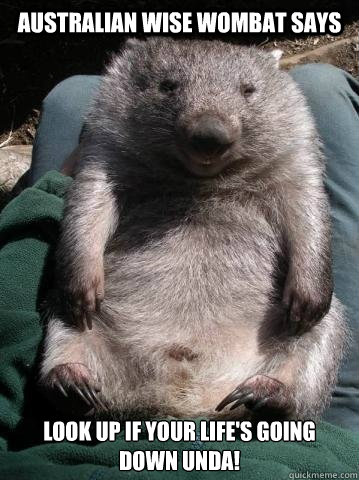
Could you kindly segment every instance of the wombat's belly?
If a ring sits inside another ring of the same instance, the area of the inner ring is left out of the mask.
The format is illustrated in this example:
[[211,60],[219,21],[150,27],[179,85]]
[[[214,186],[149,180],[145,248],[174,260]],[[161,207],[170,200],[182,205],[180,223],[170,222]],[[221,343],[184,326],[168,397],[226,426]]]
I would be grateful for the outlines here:
[[272,232],[254,231],[252,224],[250,229],[239,229],[220,236],[202,230],[188,233],[180,230],[140,248],[125,251],[115,250],[105,258],[105,299],[103,305],[103,316],[111,325],[111,342],[118,347],[119,361],[124,361],[121,352],[126,351],[127,373],[137,371],[138,384],[131,382],[131,389],[140,388],[144,397],[159,408],[161,413],[179,416],[209,414],[224,396],[243,380],[261,369],[266,357],[261,351],[258,332],[262,323],[268,319],[273,288],[273,276],[278,248]]

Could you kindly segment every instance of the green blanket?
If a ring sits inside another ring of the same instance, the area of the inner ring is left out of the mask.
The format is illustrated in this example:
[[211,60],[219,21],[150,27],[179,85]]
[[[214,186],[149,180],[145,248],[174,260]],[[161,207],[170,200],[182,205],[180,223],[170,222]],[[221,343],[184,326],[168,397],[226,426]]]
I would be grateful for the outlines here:
[[[313,443],[273,442],[222,442],[208,443],[197,441],[192,443],[181,442],[149,443],[144,436],[136,443],[126,443],[121,433],[115,442],[91,443],[43,442],[43,421],[48,420],[59,420],[36,387],[36,367],[41,348],[42,326],[38,312],[39,306],[51,279],[53,246],[57,238],[59,221],[61,217],[64,193],[71,180],[56,172],[50,172],[33,187],[24,191],[5,208],[0,217],[0,440],[0,478],[8,480],[13,479],[79,479],[100,480],[131,477],[144,478],[175,478],[179,477],[202,478],[286,479],[293,478],[293,472],[358,472],[358,440],[352,433],[322,422],[317,429],[317,441]],[[241,470],[232,472],[204,471],[185,472],[179,468],[177,472],[119,472],[118,467],[118,454],[119,450],[241,450]]]

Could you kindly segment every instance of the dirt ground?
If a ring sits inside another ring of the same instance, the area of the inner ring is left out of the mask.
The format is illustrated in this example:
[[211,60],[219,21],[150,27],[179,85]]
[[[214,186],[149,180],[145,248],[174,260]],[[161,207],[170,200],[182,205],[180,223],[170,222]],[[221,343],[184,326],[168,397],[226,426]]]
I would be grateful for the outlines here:
[[[36,1],[36,7],[31,8],[31,2],[21,0],[13,2],[0,0],[0,147],[21,144],[32,144],[38,122],[42,98],[62,79],[75,74],[97,74],[101,72],[110,52],[119,49],[125,37],[121,35],[112,34],[68,34],[16,34],[18,14],[21,11],[49,11],[48,1]],[[223,35],[221,39],[232,42],[260,45],[264,48],[279,48],[283,50],[285,58],[300,55],[294,63],[305,63],[309,61],[325,61],[343,68],[352,74],[358,76],[358,42],[354,39],[358,32],[358,17],[352,0],[323,0],[304,3],[307,11],[340,11],[345,28],[339,36],[322,35],[312,36],[272,36],[260,35],[256,37],[245,35]],[[190,11],[194,8],[191,0],[183,0],[179,2],[156,2],[155,8],[152,2],[138,0],[134,2],[120,2],[106,2],[109,6],[109,10],[126,11],[144,10],[177,11]],[[219,1],[215,2],[208,1],[205,8],[197,8],[204,11],[257,11],[261,10],[274,11],[279,8],[278,2],[270,2],[270,7],[262,1],[244,2]],[[51,11],[105,11],[104,2],[82,0],[75,2],[51,1]],[[328,46],[318,57],[308,57],[309,53]],[[342,45],[339,40],[348,38],[352,39]],[[288,6],[280,11],[288,11]],[[291,11],[296,8],[291,4]]]

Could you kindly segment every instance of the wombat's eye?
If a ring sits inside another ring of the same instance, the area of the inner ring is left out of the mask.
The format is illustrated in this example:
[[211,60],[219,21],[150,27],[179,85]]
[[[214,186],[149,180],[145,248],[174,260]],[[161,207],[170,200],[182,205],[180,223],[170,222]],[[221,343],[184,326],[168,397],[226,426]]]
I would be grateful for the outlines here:
[[139,75],[135,78],[135,83],[141,91],[145,91],[148,87],[148,82],[145,76]]
[[159,88],[161,92],[167,93],[171,93],[177,90],[177,89],[179,85],[177,81],[166,79],[161,82]]
[[250,97],[255,91],[255,87],[253,85],[249,84],[242,84],[241,87],[241,91],[242,95],[246,98]]

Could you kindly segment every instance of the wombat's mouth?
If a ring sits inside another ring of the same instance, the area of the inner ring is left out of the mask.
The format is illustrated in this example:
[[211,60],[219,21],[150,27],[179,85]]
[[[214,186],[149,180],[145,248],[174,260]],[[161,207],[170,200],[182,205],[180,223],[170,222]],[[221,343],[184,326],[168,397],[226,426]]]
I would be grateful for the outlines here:
[[201,165],[205,166],[209,166],[213,164],[213,160],[203,159],[204,160],[199,160],[198,164],[199,163]]
[[235,161],[230,155],[220,155],[204,156],[186,149],[178,146],[177,151],[177,157],[186,169],[188,171],[192,174],[199,177],[212,177],[219,175],[229,165]]

